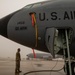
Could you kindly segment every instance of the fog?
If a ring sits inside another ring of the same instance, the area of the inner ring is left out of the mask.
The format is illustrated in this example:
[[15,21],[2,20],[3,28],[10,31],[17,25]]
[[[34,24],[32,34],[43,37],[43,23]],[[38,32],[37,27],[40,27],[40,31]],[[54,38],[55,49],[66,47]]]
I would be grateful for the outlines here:
[[[32,53],[32,49],[21,45],[7,39],[1,36],[0,37],[0,57],[9,58],[7,57],[14,58],[15,58],[15,54],[17,50],[17,48],[21,48],[21,56],[22,58],[26,58],[26,56],[28,53]],[[0,0],[0,18],[1,18],[11,13],[20,9],[29,4],[37,2],[43,1],[45,0]],[[36,51],[34,52],[38,52],[40,51]]]

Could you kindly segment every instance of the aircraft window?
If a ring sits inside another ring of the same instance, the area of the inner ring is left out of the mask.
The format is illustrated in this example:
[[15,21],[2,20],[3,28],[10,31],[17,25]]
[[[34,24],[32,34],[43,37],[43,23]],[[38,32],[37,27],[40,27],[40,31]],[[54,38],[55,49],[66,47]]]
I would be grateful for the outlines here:
[[30,5],[25,6],[25,8],[31,8],[32,6],[32,4]]
[[42,5],[46,3],[49,3],[47,2],[39,2],[41,3],[37,3],[32,6],[33,7],[37,7]]
[[33,7],[37,7],[41,5],[41,3],[37,3],[33,5]]

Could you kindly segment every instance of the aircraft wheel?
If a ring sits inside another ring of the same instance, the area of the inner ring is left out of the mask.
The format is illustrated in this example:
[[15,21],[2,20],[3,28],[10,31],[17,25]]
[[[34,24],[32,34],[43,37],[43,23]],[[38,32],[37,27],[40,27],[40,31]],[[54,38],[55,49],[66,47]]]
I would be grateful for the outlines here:
[[[75,75],[75,62],[72,62],[71,65],[72,71],[72,75]],[[66,65],[67,75],[70,75],[69,70],[69,66],[67,61]],[[64,73],[65,71],[65,66],[64,68]]]
[[72,62],[72,75],[75,75],[75,62]]

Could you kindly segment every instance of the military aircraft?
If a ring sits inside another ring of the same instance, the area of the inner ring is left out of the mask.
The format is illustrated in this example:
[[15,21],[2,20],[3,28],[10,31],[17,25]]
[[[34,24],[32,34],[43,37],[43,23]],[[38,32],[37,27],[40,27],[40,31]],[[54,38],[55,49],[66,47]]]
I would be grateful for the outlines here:
[[[0,34],[3,36],[16,42],[26,46],[29,47],[42,51],[49,52],[53,55],[54,58],[56,53],[57,54],[63,55],[67,58],[71,58],[70,57],[74,58],[75,56],[75,0],[54,0],[52,1],[45,1],[32,4],[30,4],[17,11],[10,14],[0,19]],[[70,69],[72,66],[73,70],[75,65],[74,59],[72,63],[71,61],[71,67],[69,67]],[[67,52],[70,52],[70,56],[68,56],[69,53]],[[74,71],[71,73],[75,74]],[[67,65],[67,70],[68,68],[68,67]]]

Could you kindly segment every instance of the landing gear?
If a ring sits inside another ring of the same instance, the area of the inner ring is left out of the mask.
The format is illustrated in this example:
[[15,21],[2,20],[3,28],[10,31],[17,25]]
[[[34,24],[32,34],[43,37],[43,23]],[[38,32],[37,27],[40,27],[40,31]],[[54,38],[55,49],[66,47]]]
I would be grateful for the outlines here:
[[[70,52],[72,51],[69,48],[70,48],[70,45],[72,40],[73,30],[69,28],[66,28],[66,29],[57,29],[58,30],[58,35],[57,36],[55,36],[55,38],[57,37],[57,39],[54,39],[54,53],[57,54],[58,52],[62,53],[62,52],[60,52],[61,51],[61,49],[63,50],[64,58],[65,61],[64,62],[65,62],[65,66],[64,69],[67,75],[75,75],[74,68],[75,67],[75,61],[73,60],[73,61],[71,61],[71,56],[70,56]],[[58,50],[59,50],[59,51]]]
[[[75,62],[73,61],[72,63],[70,56],[71,58],[70,54],[71,50],[70,49],[69,50],[72,39],[73,31],[71,28],[60,29],[62,28],[56,29],[58,28],[48,28],[46,31],[46,38],[45,42],[46,40],[46,45],[48,49],[54,58],[56,53],[57,54],[58,52],[58,54],[62,54],[64,52],[65,68],[65,71],[67,75],[75,75],[74,70]],[[64,50],[63,51],[63,52],[60,51]],[[66,63],[66,61],[67,61],[67,62]]]
[[[69,41],[68,37],[67,30],[65,30],[66,42],[66,47],[67,47],[65,51],[64,49],[64,53],[65,65],[64,70],[66,73],[66,75],[75,75],[74,69],[75,65],[74,59],[72,62],[71,59],[69,47]],[[66,61],[66,59],[67,59],[67,60]]]
[[[67,61],[64,67],[64,72],[66,72],[66,75],[70,75],[69,69],[69,65]],[[75,62],[71,62],[71,65],[72,75],[75,75]],[[65,67],[66,65],[66,69]]]

